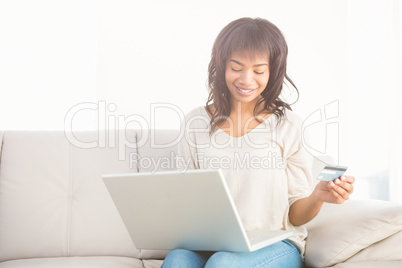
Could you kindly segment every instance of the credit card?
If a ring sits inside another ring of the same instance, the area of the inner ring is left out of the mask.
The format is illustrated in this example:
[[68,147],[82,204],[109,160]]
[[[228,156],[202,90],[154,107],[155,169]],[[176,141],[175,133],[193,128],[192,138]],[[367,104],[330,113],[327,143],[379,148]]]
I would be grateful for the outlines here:
[[344,174],[348,167],[344,166],[332,166],[326,165],[318,177],[317,180],[328,181],[332,181],[338,178]]

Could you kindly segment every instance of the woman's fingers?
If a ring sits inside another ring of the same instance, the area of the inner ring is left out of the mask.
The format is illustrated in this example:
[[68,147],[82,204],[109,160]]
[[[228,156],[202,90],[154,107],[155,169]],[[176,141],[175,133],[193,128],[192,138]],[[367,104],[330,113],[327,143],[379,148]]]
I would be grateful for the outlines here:
[[334,198],[334,203],[340,204],[349,199],[350,194],[354,193],[353,192],[353,184],[355,180],[354,177],[350,176],[342,176],[341,179],[337,179],[331,184],[332,188],[331,190]]
[[344,182],[346,182],[352,184],[355,182],[355,178],[352,176],[344,175],[342,176],[341,176],[340,180]]
[[319,199],[325,202],[340,204],[349,199],[350,194],[352,194],[354,189],[353,184],[355,182],[355,178],[352,176],[342,176],[333,181],[325,182],[327,181],[322,181],[317,185],[319,194]]
[[338,186],[336,187],[332,187],[335,188],[340,188],[344,190],[348,193],[350,194],[353,193],[353,188],[354,188],[352,184],[345,182],[340,181],[342,180],[336,179],[335,182],[335,186]]
[[331,203],[337,204],[341,204],[348,199],[348,196],[343,195],[341,194],[337,191],[333,189],[330,190],[330,191],[332,195],[332,201]]

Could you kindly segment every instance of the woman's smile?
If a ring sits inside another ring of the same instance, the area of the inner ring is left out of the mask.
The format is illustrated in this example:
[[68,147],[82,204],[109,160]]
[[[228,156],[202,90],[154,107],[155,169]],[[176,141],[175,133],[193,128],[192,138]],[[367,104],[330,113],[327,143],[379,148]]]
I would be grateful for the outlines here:
[[237,92],[241,95],[245,96],[249,96],[249,95],[253,94],[254,90],[255,89],[248,89],[242,88],[235,86],[237,90]]

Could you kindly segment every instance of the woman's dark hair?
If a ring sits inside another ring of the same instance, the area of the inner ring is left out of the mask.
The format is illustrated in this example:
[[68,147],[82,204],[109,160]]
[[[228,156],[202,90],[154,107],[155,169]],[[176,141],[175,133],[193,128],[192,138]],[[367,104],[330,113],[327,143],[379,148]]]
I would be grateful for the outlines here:
[[[269,56],[269,70],[270,74],[268,83],[254,109],[254,116],[266,112],[273,114],[280,119],[284,115],[284,108],[291,110],[290,105],[283,101],[279,97],[283,87],[285,77],[296,90],[298,96],[298,91],[292,80],[287,76],[286,71],[288,48],[284,37],[280,30],[273,24],[266,19],[256,18],[240,18],[230,23],[220,32],[215,41],[212,52],[208,70],[209,74],[208,80],[209,92],[209,96],[206,105],[207,111],[212,117],[210,122],[211,128],[210,135],[229,117],[231,109],[230,93],[225,81],[225,72],[227,62],[232,55],[239,53],[247,52],[252,56]],[[216,111],[212,112],[208,105],[212,102]]]

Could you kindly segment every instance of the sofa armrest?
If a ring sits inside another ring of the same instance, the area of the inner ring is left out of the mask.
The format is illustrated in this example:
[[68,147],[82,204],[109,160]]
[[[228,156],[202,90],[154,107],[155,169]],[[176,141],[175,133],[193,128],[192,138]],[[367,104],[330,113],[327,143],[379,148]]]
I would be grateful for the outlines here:
[[325,267],[334,265],[338,263],[343,262],[365,248],[394,234],[402,231],[402,205],[380,200],[350,200],[341,205],[324,204],[319,214],[310,222],[306,226],[309,234],[306,241],[306,265],[309,267]]

